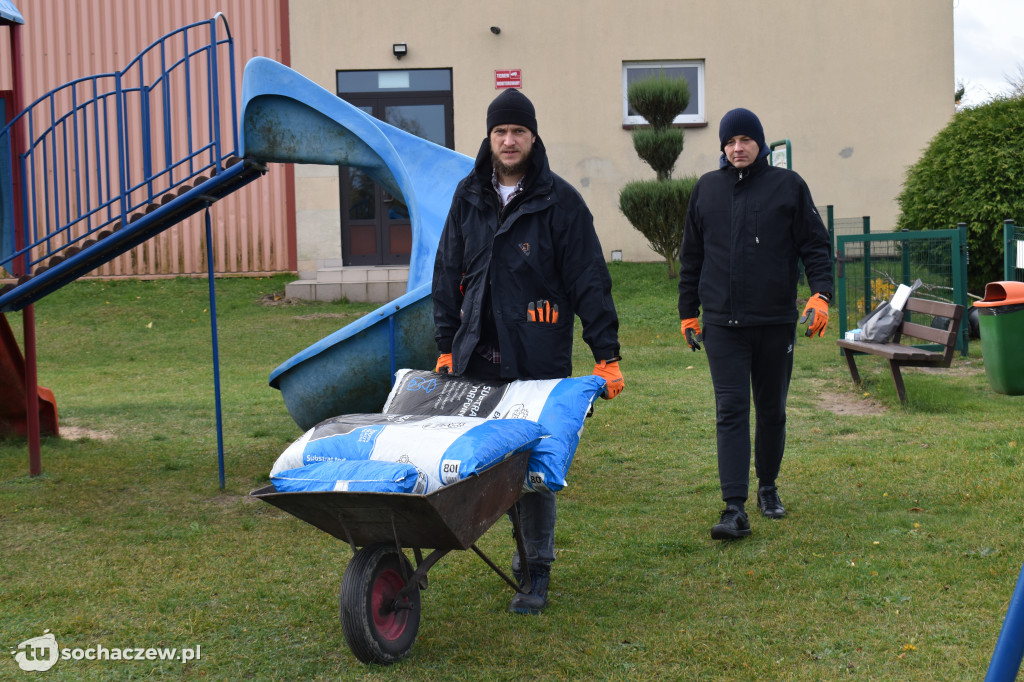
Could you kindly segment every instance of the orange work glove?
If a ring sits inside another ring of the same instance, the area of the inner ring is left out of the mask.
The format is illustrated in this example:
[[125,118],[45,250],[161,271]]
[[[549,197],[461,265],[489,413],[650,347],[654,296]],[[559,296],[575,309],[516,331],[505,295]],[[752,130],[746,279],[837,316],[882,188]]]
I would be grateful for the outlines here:
[[799,321],[802,325],[805,321],[808,326],[804,336],[810,337],[816,334],[820,337],[822,337],[828,324],[829,317],[828,312],[829,303],[827,298],[819,293],[815,293],[808,301],[803,311],[802,316]]
[[538,301],[529,303],[527,310],[527,319],[531,322],[545,322],[555,324],[558,319],[558,308],[557,304],[552,306],[548,300],[539,300]]
[[693,352],[701,350],[700,344],[703,340],[701,328],[697,318],[686,318],[681,321],[681,331],[688,345]]
[[618,360],[608,361],[603,360],[595,365],[593,374],[606,379],[606,387],[601,397],[605,399],[611,399],[617,396],[622,390],[624,386],[624,380],[619,367]]
[[434,372],[443,373],[449,374],[453,373],[453,361],[451,353],[444,353],[439,356]]

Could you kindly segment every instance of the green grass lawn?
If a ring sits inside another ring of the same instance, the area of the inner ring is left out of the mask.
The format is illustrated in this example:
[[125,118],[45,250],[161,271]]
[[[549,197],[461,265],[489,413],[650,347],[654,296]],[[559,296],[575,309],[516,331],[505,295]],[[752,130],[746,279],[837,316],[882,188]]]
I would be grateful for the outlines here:
[[[36,304],[40,384],[56,393],[63,438],[42,440],[43,475],[30,479],[25,441],[0,439],[0,641],[9,650],[49,629],[61,648],[201,648],[201,658],[189,662],[60,660],[50,672],[54,679],[260,679],[491,680],[546,679],[819,680],[828,679],[975,680],[984,678],[1024,557],[1024,399],[990,391],[978,342],[947,371],[905,371],[909,403],[901,407],[883,360],[865,357],[859,364],[866,385],[854,388],[833,338],[798,339],[790,400],[787,453],[779,483],[788,518],[774,522],[752,515],[753,537],[729,544],[709,539],[721,508],[715,459],[713,396],[704,353],[690,353],[679,335],[675,282],[665,278],[664,264],[613,265],[626,387],[620,398],[600,402],[586,425],[560,506],[550,608],[538,618],[507,614],[511,591],[473,552],[452,552],[430,570],[418,639],[409,658],[393,667],[364,666],[347,650],[338,617],[338,588],[351,551],[347,545],[247,494],[263,484],[276,457],[300,433],[267,375],[287,358],[376,306],[278,301],[287,277],[217,280],[226,488],[219,488],[207,283],[203,280],[74,283]],[[503,518],[477,544],[503,562],[513,549],[509,523]],[[593,365],[585,344],[577,342],[575,371],[587,374]],[[26,678],[10,654],[0,664],[2,679]],[[20,340],[21,315],[7,315]]]

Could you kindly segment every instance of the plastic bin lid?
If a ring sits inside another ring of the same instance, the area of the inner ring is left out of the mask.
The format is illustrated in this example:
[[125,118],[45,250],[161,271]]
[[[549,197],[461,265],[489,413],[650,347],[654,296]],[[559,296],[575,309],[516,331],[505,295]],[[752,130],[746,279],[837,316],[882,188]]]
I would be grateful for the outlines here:
[[1017,305],[1024,304],[1024,282],[1010,281],[999,281],[986,284],[985,292],[985,296],[983,300],[974,302],[974,307],[993,307],[1009,305]]

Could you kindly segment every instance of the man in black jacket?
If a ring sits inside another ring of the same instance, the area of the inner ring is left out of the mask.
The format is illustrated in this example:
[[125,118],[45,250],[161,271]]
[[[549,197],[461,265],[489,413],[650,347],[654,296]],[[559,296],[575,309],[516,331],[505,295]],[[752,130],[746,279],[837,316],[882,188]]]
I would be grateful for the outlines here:
[[[611,281],[591,215],[579,193],[550,170],[544,146],[537,134],[535,110],[527,96],[511,88],[495,98],[487,110],[487,137],[482,142],[473,170],[456,188],[437,251],[432,286],[436,340],[440,355],[435,369],[486,381],[566,378],[572,374],[572,351],[575,316],[582,321],[582,336],[595,358],[594,374],[606,379],[605,398],[614,398],[625,383],[619,368],[618,320],[611,294]],[[518,503],[533,592],[514,596],[509,610],[519,613],[538,613],[546,606],[550,567],[554,559],[555,493],[548,491],[527,492]],[[513,570],[521,575],[518,557],[514,557]]]
[[[721,120],[719,133],[722,155],[719,169],[703,175],[695,186],[688,207],[680,256],[679,309],[682,334],[693,351],[700,350],[703,341],[715,392],[718,469],[725,509],[710,534],[715,539],[740,538],[752,533],[744,507],[748,494],[751,443],[749,426],[751,390],[755,408],[754,462],[758,480],[758,505],[763,517],[780,518],[786,514],[775,486],[785,447],[786,402],[792,370],[797,315],[796,298],[800,260],[803,265],[812,294],[799,321],[808,323],[807,335],[823,336],[828,320],[828,304],[834,292],[829,235],[815,208],[807,185],[795,172],[770,165],[763,129],[757,115],[743,108],[731,110]],[[703,332],[697,316],[703,308]]]

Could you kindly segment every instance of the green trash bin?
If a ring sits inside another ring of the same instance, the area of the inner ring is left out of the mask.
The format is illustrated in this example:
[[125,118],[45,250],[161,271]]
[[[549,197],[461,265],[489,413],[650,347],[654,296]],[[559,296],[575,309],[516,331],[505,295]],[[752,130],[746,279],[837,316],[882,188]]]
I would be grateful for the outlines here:
[[1010,395],[1024,395],[1024,282],[1001,281],[987,283],[984,300],[973,303],[978,310],[979,330],[986,373],[991,387],[995,392]]

